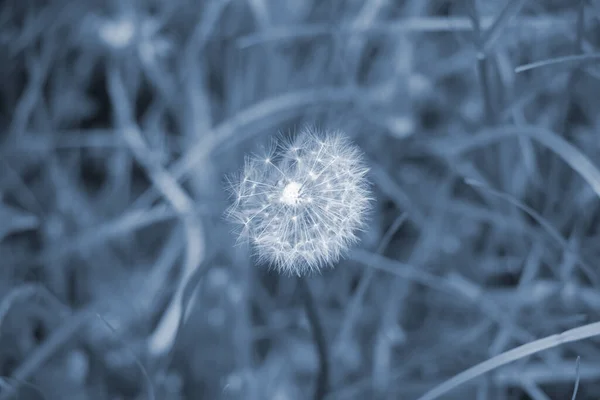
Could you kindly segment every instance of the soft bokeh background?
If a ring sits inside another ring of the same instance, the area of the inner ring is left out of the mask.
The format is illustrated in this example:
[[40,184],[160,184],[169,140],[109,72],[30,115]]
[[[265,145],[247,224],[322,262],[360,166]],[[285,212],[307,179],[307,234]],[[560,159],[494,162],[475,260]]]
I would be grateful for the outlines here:
[[[599,193],[600,133],[599,2],[544,0],[3,0],[0,9],[0,397],[27,399],[147,399],[150,380],[157,400],[198,399],[290,400],[311,398],[319,368],[319,358],[295,278],[282,276],[254,262],[222,217],[228,203],[223,177],[241,167],[244,154],[257,150],[277,134],[293,134],[306,125],[343,130],[368,156],[376,202],[361,242],[343,262],[307,279],[322,323],[330,359],[330,399],[413,399],[463,370],[521,344],[597,320],[600,309]],[[600,345],[592,338],[557,347],[495,370],[444,395],[444,399],[569,399],[573,391],[579,355],[579,400],[600,397]]]

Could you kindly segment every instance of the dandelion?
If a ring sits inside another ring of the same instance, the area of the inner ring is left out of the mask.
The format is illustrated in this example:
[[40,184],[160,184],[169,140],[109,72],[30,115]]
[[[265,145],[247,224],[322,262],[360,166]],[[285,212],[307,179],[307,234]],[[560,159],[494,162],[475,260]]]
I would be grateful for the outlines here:
[[116,49],[122,49],[128,47],[133,40],[134,40],[136,28],[133,19],[122,18],[117,20],[105,20],[98,28],[98,34],[102,41],[108,45]]
[[170,39],[160,33],[162,26],[161,22],[153,18],[145,16],[137,16],[125,14],[114,19],[95,17],[90,18],[97,31],[97,35],[101,43],[116,51],[135,50],[140,60],[149,65],[158,59],[166,56],[172,51],[173,45]]
[[283,273],[301,275],[335,263],[349,246],[357,241],[356,233],[364,227],[365,219],[371,200],[366,168],[362,152],[340,132],[320,133],[307,128],[294,139],[275,146],[263,157],[246,157],[244,170],[230,181],[233,202],[225,215],[239,226],[240,239],[252,245],[259,260],[267,262]]

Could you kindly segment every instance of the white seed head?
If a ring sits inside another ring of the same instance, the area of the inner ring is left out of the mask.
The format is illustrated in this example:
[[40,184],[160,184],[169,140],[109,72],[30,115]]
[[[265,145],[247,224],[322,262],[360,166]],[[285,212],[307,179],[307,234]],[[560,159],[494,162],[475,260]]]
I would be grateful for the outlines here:
[[105,20],[99,27],[98,33],[103,42],[112,47],[118,49],[122,49],[127,47],[134,40],[136,28],[133,19],[123,18],[117,20]]
[[302,186],[299,182],[292,181],[287,184],[284,188],[282,192],[281,201],[285,204],[292,206],[295,206],[299,204],[301,200],[300,193]]
[[356,232],[364,227],[365,217],[371,202],[367,172],[362,151],[339,132],[319,133],[306,128],[291,142],[280,144],[265,157],[247,157],[242,172],[231,180],[230,189],[233,195],[233,203],[227,211],[227,216],[240,227],[240,239],[251,243],[260,260],[268,262],[281,272],[300,275],[335,263],[346,249],[357,240]]

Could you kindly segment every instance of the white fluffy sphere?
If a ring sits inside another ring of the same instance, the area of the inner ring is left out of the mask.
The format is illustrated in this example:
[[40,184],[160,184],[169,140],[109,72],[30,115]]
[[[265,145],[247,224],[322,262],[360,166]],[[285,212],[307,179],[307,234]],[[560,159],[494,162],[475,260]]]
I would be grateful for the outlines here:
[[233,202],[226,215],[240,227],[240,239],[249,240],[260,260],[265,261],[284,273],[300,275],[335,263],[346,249],[357,240],[356,232],[364,227],[365,215],[369,208],[371,200],[369,186],[366,176],[368,169],[365,164],[362,152],[340,132],[330,132],[320,133],[306,128],[293,141],[277,144],[265,157],[247,157],[243,171],[230,180]]

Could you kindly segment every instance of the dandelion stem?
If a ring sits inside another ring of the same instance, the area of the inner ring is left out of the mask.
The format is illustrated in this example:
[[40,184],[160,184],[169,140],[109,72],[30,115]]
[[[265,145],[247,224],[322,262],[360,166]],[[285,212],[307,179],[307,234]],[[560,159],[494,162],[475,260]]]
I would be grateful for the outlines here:
[[323,328],[312,293],[304,277],[298,277],[298,285],[307,317],[311,326],[312,332],[316,347],[319,359],[319,373],[316,384],[313,399],[318,400],[324,399],[328,389],[329,381],[329,358],[325,336]]

